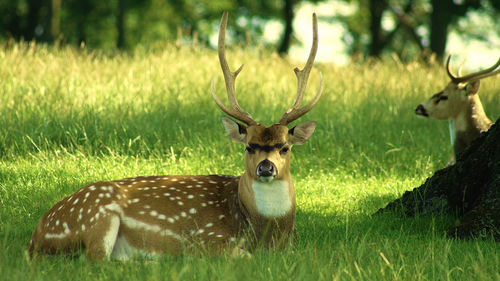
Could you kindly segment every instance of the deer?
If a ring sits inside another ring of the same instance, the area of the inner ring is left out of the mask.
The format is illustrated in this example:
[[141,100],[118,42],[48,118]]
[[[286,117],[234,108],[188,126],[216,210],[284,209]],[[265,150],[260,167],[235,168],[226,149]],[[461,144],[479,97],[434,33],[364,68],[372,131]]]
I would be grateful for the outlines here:
[[297,90],[294,103],[283,115],[278,123],[267,126],[257,123],[251,115],[240,107],[235,95],[235,81],[243,66],[232,72],[228,65],[225,49],[225,37],[228,14],[224,11],[220,24],[218,42],[218,55],[225,82],[229,106],[225,105],[215,92],[215,77],[211,84],[212,96],[219,108],[233,119],[223,115],[222,122],[228,135],[232,140],[243,144],[245,148],[245,170],[241,176],[225,175],[188,175],[144,176],[97,182],[86,185],[57,203],[41,217],[29,243],[28,253],[31,258],[50,255],[82,256],[88,260],[127,260],[137,255],[154,258],[159,255],[180,255],[199,250],[203,253],[245,256],[258,247],[269,249],[281,249],[294,245],[296,237],[296,199],[294,185],[290,171],[290,155],[292,146],[304,144],[315,130],[316,122],[310,121],[291,126],[288,125],[311,110],[321,97],[323,83],[321,73],[317,93],[307,105],[302,105],[309,75],[314,62],[318,46],[317,16],[313,13],[313,41],[309,56],[303,69],[294,68],[297,79]]
[[456,77],[450,69],[451,54],[449,55],[446,62],[446,68],[448,76],[451,80],[445,88],[417,106],[415,110],[416,114],[421,116],[428,117],[440,120],[449,120],[449,125],[450,139],[453,151],[448,161],[448,165],[454,164],[456,156],[461,152],[474,140],[482,133],[489,130],[493,123],[486,115],[478,94],[481,79],[495,75],[499,73],[500,69],[495,70],[500,64],[500,59],[492,66],[486,69],[473,73],[464,76],[460,76],[460,68]]

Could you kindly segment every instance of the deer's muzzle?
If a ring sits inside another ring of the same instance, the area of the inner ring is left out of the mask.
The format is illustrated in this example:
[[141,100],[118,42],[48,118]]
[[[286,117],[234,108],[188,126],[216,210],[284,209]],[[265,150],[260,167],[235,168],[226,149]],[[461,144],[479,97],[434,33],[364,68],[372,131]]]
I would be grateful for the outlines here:
[[427,117],[429,116],[426,110],[422,104],[419,104],[415,110],[415,112],[417,115],[421,115]]
[[277,170],[276,166],[272,162],[267,159],[265,159],[258,164],[256,170],[256,174],[259,178],[260,180],[265,181],[271,181],[276,176],[278,171]]

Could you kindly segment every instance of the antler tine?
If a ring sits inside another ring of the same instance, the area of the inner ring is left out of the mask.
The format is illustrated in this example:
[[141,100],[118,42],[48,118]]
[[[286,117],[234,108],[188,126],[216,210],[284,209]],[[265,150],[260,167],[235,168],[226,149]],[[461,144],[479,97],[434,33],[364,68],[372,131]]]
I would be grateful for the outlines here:
[[228,13],[224,12],[221,20],[219,32],[218,45],[218,54],[220,63],[223,73],[225,81],[228,98],[231,108],[227,108],[217,96],[215,90],[214,79],[212,82],[212,95],[218,106],[227,114],[249,125],[254,125],[258,123],[252,118],[250,114],[242,109],[239,105],[235,96],[235,81],[237,76],[243,68],[242,64],[235,72],[231,72],[230,68],[229,68],[225,54],[225,35],[228,17]]
[[314,107],[319,100],[320,96],[321,98],[323,82],[322,74],[321,72],[319,73],[320,77],[319,87],[316,94],[316,95],[310,103],[303,107],[299,109],[287,110],[283,116],[282,117],[279,123],[285,125],[289,124],[290,123],[304,115]]
[[449,65],[451,59],[451,55],[449,55],[447,61],[446,66],[448,74],[453,82],[459,84],[457,83],[467,82],[473,80],[477,80],[490,76],[497,74],[500,71],[494,71],[499,65],[500,67],[500,59],[492,66],[486,69],[460,77],[456,77],[452,74],[450,70]]
[[287,124],[297,119],[309,111],[316,103],[321,95],[322,85],[322,77],[320,73],[320,85],[316,96],[310,103],[299,110],[298,109],[302,103],[306,88],[309,75],[313,65],[318,47],[317,15],[313,12],[313,40],[311,50],[307,61],[303,69],[301,71],[297,66],[294,70],[297,78],[297,92],[296,97],[294,103],[285,113],[282,117],[279,123],[282,124]]
[[449,66],[450,64],[451,59],[451,55],[448,55],[446,63],[446,67],[447,73],[451,80],[454,82],[457,80],[457,77],[456,77],[452,74]]
[[472,77],[467,79],[466,81],[483,79],[484,78],[500,73],[500,68],[498,69],[497,69],[500,65],[500,57],[499,59],[494,65],[487,69],[465,76],[463,77],[465,78],[468,76],[472,76]]

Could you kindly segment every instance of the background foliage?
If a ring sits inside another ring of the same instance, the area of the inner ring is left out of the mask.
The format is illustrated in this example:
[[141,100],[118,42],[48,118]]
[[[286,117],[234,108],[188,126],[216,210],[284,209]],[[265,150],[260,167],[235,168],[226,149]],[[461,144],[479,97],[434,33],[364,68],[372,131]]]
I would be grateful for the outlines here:
[[[177,44],[193,44],[210,45],[210,37],[216,33],[222,11],[230,11],[230,22],[232,35],[240,41],[253,46],[269,44],[281,54],[287,54],[291,44],[295,44],[293,21],[298,10],[304,3],[316,3],[323,2],[335,7],[340,3],[345,3],[350,7],[349,12],[340,9],[334,15],[321,17],[320,20],[343,25],[346,29],[345,34],[341,35],[348,46],[349,55],[377,56],[396,53],[401,59],[410,60],[421,54],[427,59],[432,52],[441,58],[445,51],[448,35],[452,31],[458,31],[464,40],[477,39],[488,42],[491,34],[499,36],[500,28],[499,14],[500,2],[495,0],[353,0],[273,0],[269,1],[227,0],[210,1],[176,0],[113,0],[107,1],[83,0],[0,0],[0,37],[4,39],[24,40],[29,41],[33,40],[57,44],[86,45],[91,48],[110,49],[114,48],[131,49],[138,45],[150,46],[160,42],[177,40]],[[278,41],[268,43],[261,39],[264,25],[270,21],[279,21],[283,27]],[[460,19],[467,18],[472,12],[476,12],[481,20],[466,24],[461,23]],[[322,34],[323,38],[329,35]]]

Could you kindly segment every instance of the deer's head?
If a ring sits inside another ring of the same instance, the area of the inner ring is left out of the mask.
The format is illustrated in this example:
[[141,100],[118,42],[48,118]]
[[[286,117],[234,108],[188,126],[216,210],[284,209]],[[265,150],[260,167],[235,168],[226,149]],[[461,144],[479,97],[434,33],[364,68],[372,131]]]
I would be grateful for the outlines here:
[[415,113],[422,116],[443,120],[450,120],[455,118],[470,105],[472,99],[477,99],[477,95],[480,85],[480,79],[497,74],[500,70],[495,70],[500,64],[500,59],[491,67],[481,71],[463,76],[460,76],[460,69],[458,75],[458,76],[453,75],[450,69],[450,64],[451,56],[448,56],[446,64],[447,73],[451,80],[443,90],[435,94],[429,99],[419,104],[415,110]]
[[257,123],[251,116],[239,106],[235,96],[235,80],[243,66],[231,73],[225,55],[225,33],[227,22],[227,13],[224,13],[222,19],[219,32],[218,50],[219,58],[225,81],[228,98],[231,106],[227,107],[217,96],[212,81],[212,95],[219,107],[227,114],[240,122],[235,121],[227,117],[221,118],[228,134],[233,141],[244,143],[246,150],[245,156],[246,168],[245,174],[257,181],[268,182],[289,176],[289,167],[291,147],[296,144],[303,144],[313,134],[315,127],[315,122],[307,122],[288,128],[289,124],[308,112],[318,101],[321,95],[322,80],[316,95],[310,103],[303,107],[301,106],[308,79],[318,47],[317,20],[315,13],[313,17],[313,42],[309,57],[303,71],[296,68],[294,70],[298,80],[298,89],[294,104],[284,114],[278,123],[268,126]]

